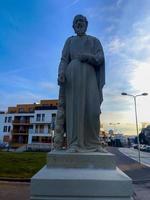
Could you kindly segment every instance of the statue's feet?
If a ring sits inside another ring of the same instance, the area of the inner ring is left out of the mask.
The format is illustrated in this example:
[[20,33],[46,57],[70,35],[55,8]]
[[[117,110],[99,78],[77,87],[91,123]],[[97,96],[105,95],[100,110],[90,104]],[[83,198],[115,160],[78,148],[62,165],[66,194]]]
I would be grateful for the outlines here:
[[82,148],[78,146],[74,146],[76,145],[72,146],[66,150],[66,152],[71,153],[85,153],[96,152],[107,153],[107,150],[105,149],[101,146],[100,145],[96,147],[90,148]]
[[104,148],[102,146],[98,146],[96,150],[96,152],[107,153],[109,152]]
[[65,151],[68,153],[76,153],[77,152],[76,147],[75,148],[74,146],[69,148]]

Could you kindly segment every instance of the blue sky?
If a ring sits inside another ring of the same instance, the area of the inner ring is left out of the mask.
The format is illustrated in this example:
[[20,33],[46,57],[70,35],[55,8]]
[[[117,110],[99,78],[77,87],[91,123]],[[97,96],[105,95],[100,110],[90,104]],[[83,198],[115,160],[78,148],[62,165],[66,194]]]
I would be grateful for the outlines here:
[[[77,14],[83,14],[88,18],[89,24],[87,34],[93,35],[100,39],[104,49],[106,60],[106,84],[104,88],[104,101],[102,107],[102,121],[107,123],[112,122],[116,122],[125,123],[134,122],[133,102],[131,98],[119,95],[122,91],[132,94],[138,94],[142,92],[146,92],[150,93],[150,64],[150,16],[149,12],[150,8],[150,1],[148,0],[64,0],[0,0],[0,110],[4,110],[9,106],[13,106],[19,103],[30,103],[37,102],[41,99],[46,99],[57,98],[58,94],[57,79],[57,72],[62,49],[66,38],[74,34],[72,27],[72,23],[73,17]],[[138,106],[139,122],[150,121],[150,97],[138,97]]]

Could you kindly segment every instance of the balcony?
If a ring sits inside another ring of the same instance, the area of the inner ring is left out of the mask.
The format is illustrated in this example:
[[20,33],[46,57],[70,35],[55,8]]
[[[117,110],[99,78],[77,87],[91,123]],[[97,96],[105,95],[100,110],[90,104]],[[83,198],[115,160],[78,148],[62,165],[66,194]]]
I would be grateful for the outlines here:
[[11,130],[11,134],[14,135],[28,135],[28,132],[24,132],[14,131],[16,132],[12,131]]
[[13,125],[30,125],[30,120],[14,120],[12,121]]
[[51,119],[47,119],[46,117],[46,119],[42,121],[43,120],[38,120],[38,121],[34,118],[30,118],[30,124],[51,124]]
[[43,135],[50,135],[50,137],[52,133],[51,132],[50,130],[48,133],[48,131],[44,129],[45,130],[39,131],[41,130],[37,131],[33,130],[35,129],[29,129],[29,134],[36,135],[40,135],[38,136]]

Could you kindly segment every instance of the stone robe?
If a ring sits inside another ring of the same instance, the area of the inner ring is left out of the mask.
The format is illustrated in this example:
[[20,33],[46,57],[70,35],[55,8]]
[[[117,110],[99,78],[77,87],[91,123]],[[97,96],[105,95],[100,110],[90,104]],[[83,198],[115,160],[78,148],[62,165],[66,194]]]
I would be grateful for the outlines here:
[[[69,148],[78,148],[79,152],[83,150],[96,151],[98,148],[100,143],[99,140],[100,121],[99,120],[100,110],[100,106],[103,100],[102,93],[102,89],[104,85],[105,81],[105,75],[104,56],[102,47],[98,39],[92,36],[85,35],[83,36],[73,36],[68,38],[63,49],[61,61],[59,67],[59,73],[65,73],[65,82],[63,86],[64,96],[65,100],[65,124],[67,137],[67,141]],[[78,55],[87,54],[88,58],[86,62],[81,62]]]

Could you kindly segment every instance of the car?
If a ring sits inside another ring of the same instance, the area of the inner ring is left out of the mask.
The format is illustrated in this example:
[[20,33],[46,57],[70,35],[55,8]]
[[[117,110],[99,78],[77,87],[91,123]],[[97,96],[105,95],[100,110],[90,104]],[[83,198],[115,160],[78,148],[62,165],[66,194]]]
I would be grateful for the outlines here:
[[145,151],[147,147],[147,145],[143,144],[140,145],[140,150],[143,151]]
[[148,152],[150,152],[150,146],[147,146],[145,151]]
[[5,142],[1,143],[0,144],[0,149],[4,149],[9,147],[9,144]]
[[138,145],[136,144],[134,144],[133,147],[134,149],[138,149]]

